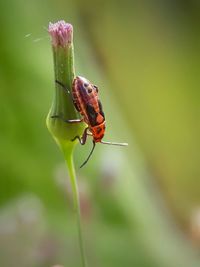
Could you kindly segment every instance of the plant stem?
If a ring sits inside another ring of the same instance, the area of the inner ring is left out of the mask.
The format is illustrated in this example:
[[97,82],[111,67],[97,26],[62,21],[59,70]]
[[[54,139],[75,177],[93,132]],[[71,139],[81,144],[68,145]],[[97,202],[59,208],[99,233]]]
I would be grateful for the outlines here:
[[[80,114],[76,111],[71,97],[57,82],[55,85],[55,94],[51,108],[47,117],[47,126],[54,139],[64,154],[68,169],[72,188],[74,207],[76,213],[77,219],[78,232],[80,249],[81,253],[82,267],[86,267],[86,259],[84,249],[81,226],[81,215],[80,210],[79,195],[73,160],[73,150],[78,141],[71,141],[76,136],[81,136],[85,128],[85,124],[83,122],[76,124],[64,122],[61,118],[52,118],[52,115],[60,116],[66,120],[69,119],[76,119],[80,117]],[[73,79],[74,80],[75,75],[74,64],[73,39],[73,28],[71,24],[65,23],[64,21],[60,21],[49,25],[49,32],[51,37],[54,63],[55,82],[57,80],[62,84],[71,92]]]
[[80,250],[81,254],[82,266],[85,267],[87,266],[86,261],[86,259],[84,247],[82,233],[81,216],[80,205],[79,194],[78,189],[77,182],[74,165],[73,157],[73,153],[67,153],[66,155],[65,153],[65,158],[67,165],[69,173],[70,180],[73,193],[73,196],[74,210],[76,214],[77,218],[78,233]]

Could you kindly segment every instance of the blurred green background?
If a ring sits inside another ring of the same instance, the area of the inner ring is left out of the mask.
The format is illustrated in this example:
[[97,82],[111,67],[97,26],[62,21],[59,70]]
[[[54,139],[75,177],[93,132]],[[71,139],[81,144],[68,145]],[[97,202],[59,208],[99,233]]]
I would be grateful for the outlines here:
[[62,156],[46,128],[45,119],[51,104],[54,88],[53,64],[51,47],[47,31],[48,23],[63,19],[73,24],[76,67],[76,73],[86,77],[99,86],[107,122],[106,140],[130,143],[128,148],[108,147],[99,144],[89,164],[82,169],[78,168],[88,154],[92,142],[83,147],[77,145],[75,158],[79,183],[82,211],[84,236],[89,266],[120,267],[186,267],[200,266],[199,248],[200,244],[200,144],[199,140],[200,132],[199,120],[200,110],[200,74],[200,2],[195,0],[185,1],[176,0],[144,1],[85,0],[63,1],[49,0],[39,1],[12,0],[0,2],[1,17],[0,54],[0,152],[0,267],[49,267],[58,264],[68,267],[80,266],[80,257],[77,238],[76,220],[73,212],[70,186]]

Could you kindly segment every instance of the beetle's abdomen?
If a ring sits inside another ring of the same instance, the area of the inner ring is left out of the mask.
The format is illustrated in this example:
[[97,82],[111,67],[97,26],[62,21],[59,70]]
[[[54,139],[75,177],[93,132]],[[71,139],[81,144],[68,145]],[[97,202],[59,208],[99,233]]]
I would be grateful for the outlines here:
[[93,127],[91,127],[90,131],[92,132],[93,138],[95,142],[101,142],[102,138],[104,137],[105,129],[105,121],[100,124]]
[[74,104],[79,113],[83,116],[85,122],[88,124],[89,128],[100,125],[101,124],[106,121],[105,120],[105,116],[103,112],[101,103],[99,99],[98,98],[98,94],[97,87],[93,85],[87,80],[84,78],[80,77],[76,77],[74,80],[72,90]]

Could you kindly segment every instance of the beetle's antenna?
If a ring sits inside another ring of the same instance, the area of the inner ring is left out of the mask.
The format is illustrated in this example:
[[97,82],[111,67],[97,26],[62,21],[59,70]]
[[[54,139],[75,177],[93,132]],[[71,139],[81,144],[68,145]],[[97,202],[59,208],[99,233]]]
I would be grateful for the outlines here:
[[64,84],[57,80],[54,81],[63,88],[65,92],[67,92],[70,96],[73,102],[74,102],[73,97],[70,91],[69,90]]
[[61,86],[68,94],[71,94],[69,90],[64,84],[57,80],[54,81]]
[[102,141],[99,143],[110,145],[123,146],[128,146],[128,143],[120,143],[110,142]]
[[94,140],[93,142],[93,146],[91,151],[88,157],[85,161],[80,167],[81,168],[87,163],[91,156],[94,150],[96,144]]

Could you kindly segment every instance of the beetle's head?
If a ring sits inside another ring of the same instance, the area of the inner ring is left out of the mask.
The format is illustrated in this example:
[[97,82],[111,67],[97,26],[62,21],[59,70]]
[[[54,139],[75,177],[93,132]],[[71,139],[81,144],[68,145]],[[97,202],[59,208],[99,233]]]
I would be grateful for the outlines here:
[[76,78],[77,84],[86,90],[89,94],[93,92],[97,94],[98,92],[98,87],[90,82],[89,80],[81,76],[77,76]]

